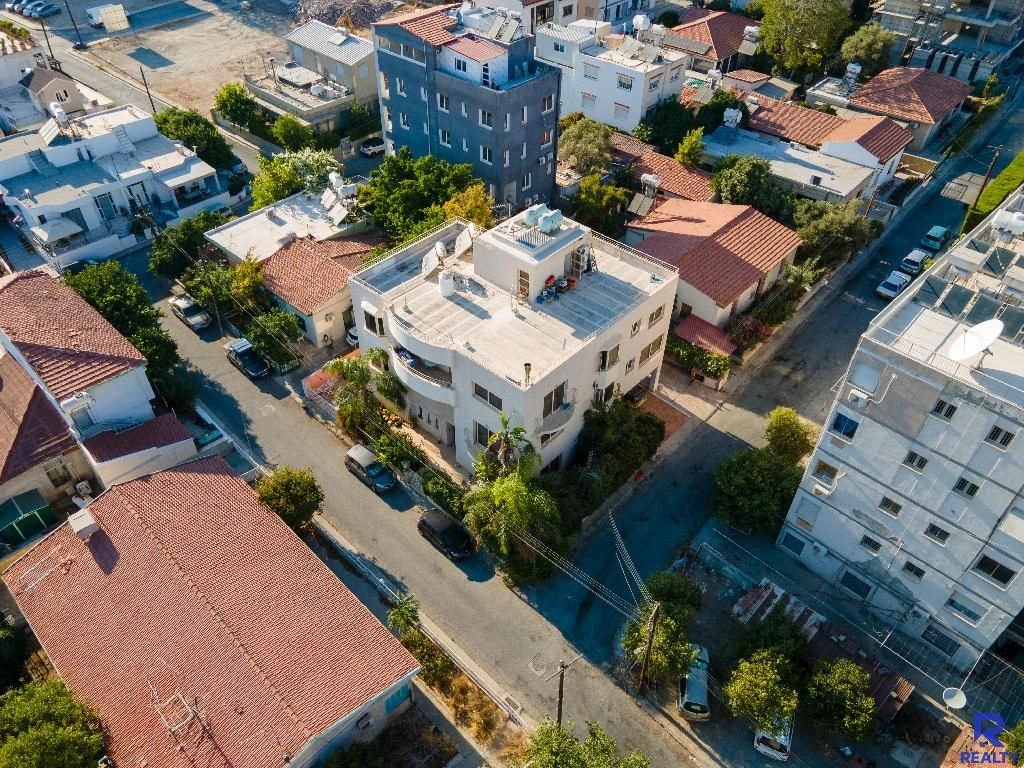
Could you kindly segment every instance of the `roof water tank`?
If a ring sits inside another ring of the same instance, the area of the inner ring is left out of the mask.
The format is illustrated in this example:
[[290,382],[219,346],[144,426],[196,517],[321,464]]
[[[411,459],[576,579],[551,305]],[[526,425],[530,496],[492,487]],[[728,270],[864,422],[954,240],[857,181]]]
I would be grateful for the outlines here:
[[555,210],[549,211],[540,217],[538,224],[540,231],[546,234],[556,232],[562,224],[563,216],[560,211]]
[[1024,212],[1015,212],[1008,224],[1007,228],[1016,236],[1024,235]]
[[541,203],[527,209],[524,215],[523,220],[527,226],[534,226],[544,214],[548,213],[548,209],[546,205]]
[[993,226],[999,229],[1008,229],[1013,215],[1010,211],[1002,210],[998,210],[993,217]]
[[651,27],[651,20],[646,15],[638,14],[633,19],[633,25],[636,30],[641,31],[645,31]]
[[341,174],[336,171],[332,171],[329,175],[329,182],[331,186],[334,190],[339,190],[343,183],[343,178]]
[[640,181],[642,185],[652,187],[656,189],[660,187],[661,179],[657,174],[646,173],[641,176]]
[[88,507],[86,507],[68,516],[68,522],[70,527],[74,532],[78,538],[84,541],[89,539],[91,535],[99,531],[100,529]]
[[746,26],[743,31],[743,35],[744,39],[749,40],[758,40],[760,32],[759,31],[759,26],[752,25],[750,26]]
[[449,270],[444,270],[439,275],[438,284],[440,296],[446,298],[451,297],[455,292],[455,278],[453,273]]
[[862,65],[856,62],[850,62],[846,69],[846,78],[852,80],[857,80],[862,72]]

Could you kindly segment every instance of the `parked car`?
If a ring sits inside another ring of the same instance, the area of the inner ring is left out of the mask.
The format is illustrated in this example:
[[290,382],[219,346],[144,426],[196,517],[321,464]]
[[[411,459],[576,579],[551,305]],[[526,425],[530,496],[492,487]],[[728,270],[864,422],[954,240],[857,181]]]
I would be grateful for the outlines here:
[[350,347],[357,347],[359,344],[359,339],[358,332],[355,326],[354,326],[346,330],[345,339],[346,344]]
[[397,479],[393,472],[383,465],[372,450],[362,444],[357,444],[348,451],[345,458],[345,466],[375,493],[383,493],[393,489],[397,483]]
[[766,731],[759,731],[755,732],[754,746],[755,750],[771,758],[781,761],[785,761],[789,759],[795,723],[795,718],[790,717],[789,721],[780,723],[773,734]]
[[241,174],[246,173],[248,169],[243,160],[241,160],[238,156],[233,154],[232,157],[232,163],[228,170],[232,173],[237,174]]
[[912,277],[919,275],[924,269],[924,264],[931,256],[923,250],[917,249],[913,249],[900,263],[899,270]]
[[72,263],[63,268],[63,272],[73,275],[77,275],[87,268],[100,265],[104,262],[101,260],[90,258],[86,258]]
[[430,509],[422,513],[417,524],[418,531],[429,542],[451,560],[462,560],[474,552],[475,546],[473,538],[459,523],[442,511],[437,509]]
[[271,371],[268,363],[262,356],[258,354],[247,339],[242,338],[233,340],[224,345],[228,360],[237,368],[250,379],[256,379],[266,375]]
[[895,299],[912,281],[911,277],[899,271],[893,271],[876,289],[876,295],[884,298]]
[[14,4],[11,10],[16,13],[22,13],[25,7],[32,4],[39,0],[20,0]]
[[695,652],[696,657],[688,673],[679,680],[677,703],[678,708],[684,718],[697,721],[706,721],[710,719],[709,695],[708,682],[709,658],[708,650],[704,646],[690,643],[690,649]]
[[20,7],[17,12],[25,16],[29,16],[31,12],[46,5],[46,0],[31,0]]
[[951,230],[938,225],[932,227],[920,242],[920,247],[931,252],[938,252],[948,243],[952,236]]
[[374,156],[385,153],[385,143],[383,138],[371,138],[364,142],[359,149],[359,153],[367,157],[374,157]]
[[172,313],[188,326],[192,330],[197,332],[209,326],[212,320],[209,314],[204,310],[187,294],[181,294],[172,297],[168,300]]
[[53,4],[47,4],[41,9],[33,13],[33,18],[47,18],[62,13],[62,9],[58,6]]

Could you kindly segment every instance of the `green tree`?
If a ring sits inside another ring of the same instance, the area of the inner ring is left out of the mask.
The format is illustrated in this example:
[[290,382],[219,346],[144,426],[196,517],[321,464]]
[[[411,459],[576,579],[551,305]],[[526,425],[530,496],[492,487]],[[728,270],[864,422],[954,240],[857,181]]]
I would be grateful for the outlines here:
[[264,266],[248,255],[243,261],[230,268],[229,294],[233,303],[247,313],[259,313],[272,309],[264,283]]
[[673,618],[684,631],[689,627],[694,615],[700,608],[703,596],[698,586],[684,575],[673,570],[661,570],[652,574],[645,582],[652,599],[660,603],[662,614]]
[[330,150],[309,148],[303,148],[296,151],[289,152],[282,156],[282,162],[293,171],[296,176],[302,180],[303,189],[318,195],[328,187],[330,174],[341,170],[341,166]]
[[753,449],[734,454],[720,464],[715,474],[716,491],[713,498],[713,504],[716,512],[731,524],[743,529],[748,528],[759,531],[770,532],[776,530],[786,513],[802,477],[802,469],[767,449]]
[[719,195],[723,203],[731,204],[750,205],[767,215],[785,224],[792,220],[794,201],[793,196],[781,187],[772,175],[770,162],[756,157],[731,155],[722,159],[711,177],[710,184]]
[[0,768],[94,768],[101,753],[103,738],[98,717],[90,708],[76,699],[60,681],[32,682],[7,693],[0,702]]
[[260,109],[256,101],[242,84],[235,82],[228,82],[216,94],[214,100],[214,109],[226,119],[235,125],[247,128],[260,116]]
[[381,129],[380,114],[372,107],[353,103],[347,112],[343,114],[345,128],[344,133],[351,141],[355,142]]
[[775,651],[766,649],[757,651],[748,658],[740,660],[723,689],[727,707],[734,716],[746,719],[756,729],[771,732],[777,728],[778,724],[791,718],[796,710],[798,699],[796,690],[786,682],[787,666],[788,662]]
[[261,478],[257,484],[257,494],[260,500],[279,516],[287,525],[297,531],[305,530],[312,520],[313,516],[322,510],[324,494],[310,468],[295,468],[281,464],[272,475]]
[[364,432],[379,431],[379,424],[382,418],[382,410],[370,387],[374,374],[365,360],[358,358],[336,358],[323,367],[326,372],[342,377],[345,382],[335,396],[337,424],[350,436],[358,438],[362,437]]
[[703,160],[704,155],[703,134],[704,130],[703,127],[697,127],[686,134],[684,138],[680,143],[674,157],[676,161],[689,168],[695,168],[699,167]]
[[580,111],[569,113],[559,119],[559,133],[564,132],[581,120],[585,119],[584,113]]
[[472,166],[468,164],[452,164],[429,155],[414,160],[408,147],[402,147],[396,154],[388,156],[370,173],[370,182],[359,189],[359,203],[374,216],[376,221],[394,242],[400,242],[431,214],[443,222],[442,205],[474,182]]
[[738,109],[741,113],[740,126],[746,125],[749,119],[749,109],[745,101],[737,94],[730,89],[719,88],[715,91],[710,100],[699,108],[696,117],[698,124],[709,134],[722,125],[725,111],[729,109]]
[[798,682],[795,670],[803,664],[808,645],[807,639],[793,621],[792,617],[780,606],[776,606],[759,622],[748,624],[745,632],[740,641],[740,655],[748,656],[760,650],[771,650],[779,654],[788,664],[781,670],[786,683],[794,685]]
[[676,99],[666,99],[658,104],[651,115],[644,118],[633,131],[633,135],[640,140],[653,144],[664,154],[673,154],[684,137],[699,124],[695,113]]
[[577,121],[560,134],[558,142],[559,158],[579,173],[586,175],[605,172],[611,167],[611,145],[612,129],[608,126],[588,118],[584,118]]
[[22,674],[22,667],[26,654],[25,632],[22,628],[9,626],[0,623],[0,693],[16,683]]
[[291,115],[281,115],[275,121],[271,129],[271,133],[276,143],[290,151],[296,151],[308,146],[313,140],[313,133],[310,128]]
[[485,448],[478,455],[473,467],[476,477],[491,481],[517,470],[525,456],[530,461],[535,450],[528,440],[526,428],[521,425],[512,426],[508,417],[502,410],[499,414],[501,426],[499,430],[491,435]]
[[629,190],[617,186],[602,184],[599,175],[595,173],[580,180],[578,191],[572,202],[575,218],[582,223],[608,235],[616,235],[621,228],[620,211],[629,203]]
[[162,389],[163,383],[174,376],[176,370],[182,361],[178,351],[176,343],[170,335],[159,325],[154,325],[141,328],[132,333],[128,338],[140,353],[147,359],[147,373],[156,386]]
[[873,735],[875,728],[875,702],[870,693],[870,675],[851,660],[842,658],[834,661],[822,660],[816,665],[807,686],[807,698],[808,710],[820,732],[827,737],[861,742]]
[[401,638],[417,628],[419,624],[418,602],[411,593],[404,593],[391,607],[387,613],[387,625]]
[[251,181],[252,202],[249,209],[254,211],[273,204],[300,191],[303,187],[303,180],[285,159],[284,155],[279,155],[272,158],[266,158],[262,156],[258,157],[259,169]]
[[246,336],[258,353],[280,365],[287,363],[295,359],[294,344],[303,336],[296,315],[277,308],[256,316],[246,330]]
[[[695,653],[691,648],[685,634],[685,627],[681,626],[673,616],[665,614],[660,616],[656,624],[653,642],[647,672],[648,678],[664,682],[677,680],[689,670],[695,658]],[[649,636],[650,624],[647,618],[629,621],[621,644],[627,659],[640,659],[646,648]]]
[[230,146],[212,122],[194,110],[183,110],[176,107],[172,107],[156,114],[154,118],[159,132],[171,139],[178,140],[195,151],[200,158],[214,167],[220,169],[230,168],[234,161]]
[[1020,765],[1024,760],[1024,721],[1021,721],[1011,729],[1000,734],[1000,739],[1004,745],[1006,751],[1010,753],[1015,753],[1019,756],[1015,764]]
[[183,272],[180,279],[189,295],[212,315],[219,317],[222,312],[231,308],[232,302],[230,290],[231,286],[232,269],[222,262],[203,259],[192,265]]
[[460,217],[473,223],[482,229],[488,229],[494,224],[494,218],[493,208],[496,202],[486,191],[482,182],[475,182],[445,202],[442,207],[446,219]]
[[149,259],[149,269],[153,274],[173,280],[179,278],[185,270],[199,260],[201,250],[210,247],[203,233],[224,223],[229,218],[213,211],[202,211],[196,215],[186,219],[177,225],[165,228],[154,239],[151,247]]
[[799,416],[794,409],[782,406],[778,406],[769,413],[764,430],[764,435],[768,450],[780,456],[795,465],[800,464],[804,457],[812,451],[816,438],[816,430]]
[[534,768],[650,768],[651,763],[648,757],[639,751],[634,751],[623,757],[618,757],[615,742],[605,734],[597,722],[589,722],[587,739],[581,741],[574,736],[575,726],[570,722],[566,727],[560,727],[549,717],[540,722],[530,737],[529,743],[525,751],[524,762]]
[[826,264],[837,261],[851,252],[866,247],[877,235],[878,231],[875,225],[861,213],[861,200],[853,200],[843,204],[800,199],[796,201],[793,218],[797,233],[803,241],[800,250],[801,258],[818,257]]
[[799,0],[756,0],[763,15],[760,27],[760,48],[774,58],[777,67],[792,72],[798,69],[817,71],[833,56],[851,22],[849,9],[842,0],[818,0],[810,3]]
[[896,40],[896,35],[877,23],[870,23],[860,27],[842,43],[840,53],[842,60],[848,63],[856,62],[862,65],[864,75],[873,76],[889,66],[892,53],[892,47]]

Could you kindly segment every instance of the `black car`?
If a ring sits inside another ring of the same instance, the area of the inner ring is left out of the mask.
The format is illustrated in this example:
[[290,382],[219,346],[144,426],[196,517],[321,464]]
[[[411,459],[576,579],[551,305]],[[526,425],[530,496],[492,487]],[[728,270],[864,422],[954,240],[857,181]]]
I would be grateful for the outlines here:
[[270,372],[270,367],[266,360],[253,349],[252,344],[245,338],[232,340],[225,345],[226,356],[231,363],[251,379],[263,377]]
[[474,540],[462,526],[442,511],[437,509],[426,510],[420,517],[417,526],[420,533],[434,546],[449,558],[453,560],[460,560],[469,556],[475,549]]

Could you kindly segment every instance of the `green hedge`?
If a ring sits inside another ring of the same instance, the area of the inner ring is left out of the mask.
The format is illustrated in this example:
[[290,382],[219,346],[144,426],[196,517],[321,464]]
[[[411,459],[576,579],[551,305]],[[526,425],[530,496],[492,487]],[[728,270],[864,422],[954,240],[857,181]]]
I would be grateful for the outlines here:
[[961,231],[966,232],[973,229],[990,214],[1012,193],[1024,182],[1024,153],[1019,153],[1011,163],[986,186],[979,198],[977,205],[968,213]]
[[728,373],[732,366],[732,359],[722,354],[710,352],[692,344],[676,336],[670,334],[666,343],[666,354],[672,358],[681,369],[688,371],[696,368],[707,376],[716,379],[721,379]]

